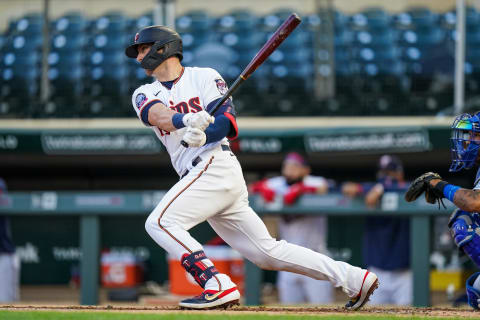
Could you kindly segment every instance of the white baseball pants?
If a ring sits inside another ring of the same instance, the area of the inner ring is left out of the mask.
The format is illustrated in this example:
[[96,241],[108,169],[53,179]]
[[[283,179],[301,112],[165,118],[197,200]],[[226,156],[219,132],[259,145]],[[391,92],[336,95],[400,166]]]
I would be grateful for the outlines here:
[[261,268],[271,270],[287,271],[305,275],[318,280],[328,280],[336,287],[340,287],[352,298],[359,293],[366,271],[344,262],[334,260],[329,257],[306,248],[283,241],[278,241],[270,236],[264,223],[249,206],[247,189],[240,164],[231,152],[222,150],[220,146],[201,155],[202,161],[191,169],[189,173],[171,188],[146,220],[145,228],[151,237],[172,256],[180,259],[183,254],[203,250],[202,246],[187,231],[194,226],[206,220],[221,238],[246,258]]
[[5,253],[0,253],[0,303],[14,302],[19,300],[19,289],[20,267],[20,261],[19,257],[15,254]]

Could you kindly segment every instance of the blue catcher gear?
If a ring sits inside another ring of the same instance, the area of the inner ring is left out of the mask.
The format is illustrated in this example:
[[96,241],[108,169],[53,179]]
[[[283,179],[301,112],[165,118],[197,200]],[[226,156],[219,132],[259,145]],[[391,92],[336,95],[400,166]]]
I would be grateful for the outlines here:
[[473,287],[473,285],[475,281],[480,274],[480,272],[476,272],[467,279],[466,284],[466,289],[468,300],[468,304],[473,308],[476,310],[480,310],[479,305],[480,295],[480,291],[477,289]]
[[476,213],[471,213],[457,209],[452,212],[448,225],[448,226],[456,244],[466,255],[468,255],[475,264],[480,267],[480,238],[479,215]]
[[478,141],[475,140],[475,135],[480,135],[480,120],[479,113],[472,115],[465,113],[456,117],[452,125],[453,132],[452,133],[451,143],[452,163],[449,170],[451,172],[456,172],[465,169],[470,169],[475,165],[478,155],[480,145]]

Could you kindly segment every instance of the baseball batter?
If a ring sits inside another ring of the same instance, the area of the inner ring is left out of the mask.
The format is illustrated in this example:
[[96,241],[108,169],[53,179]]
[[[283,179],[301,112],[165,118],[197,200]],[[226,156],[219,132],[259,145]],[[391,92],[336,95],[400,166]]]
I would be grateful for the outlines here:
[[[199,296],[181,301],[180,306],[187,308],[202,309],[237,304],[241,295],[227,274],[220,274],[205,254],[200,243],[189,234],[188,230],[206,220],[220,237],[249,260],[264,269],[288,271],[305,275],[318,280],[328,280],[336,287],[341,287],[351,299],[346,305],[347,309],[354,310],[363,306],[379,284],[376,275],[366,270],[338,261],[306,248],[275,239],[270,236],[263,222],[249,206],[247,189],[239,162],[230,149],[228,139],[235,139],[238,133],[234,107],[230,98],[212,117],[208,112],[227,90],[225,82],[215,69],[184,67],[180,63],[182,59],[182,42],[180,36],[173,30],[163,26],[149,26],[137,33],[132,44],[126,48],[126,55],[137,60],[148,75],[155,77],[156,81],[139,87],[132,95],[132,104],[140,120],[147,126],[151,127],[169,152],[173,166],[181,179],[166,194],[147,219],[145,227],[149,235],[171,255],[180,259],[183,266],[204,290]],[[181,139],[188,143],[189,149],[181,145]]]

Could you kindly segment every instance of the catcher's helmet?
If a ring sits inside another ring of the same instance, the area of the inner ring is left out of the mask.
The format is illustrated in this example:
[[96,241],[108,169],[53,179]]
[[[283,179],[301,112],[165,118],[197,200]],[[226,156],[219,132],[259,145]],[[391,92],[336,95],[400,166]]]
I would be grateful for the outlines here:
[[452,163],[449,170],[451,172],[456,172],[465,169],[470,169],[476,164],[478,156],[480,145],[479,141],[474,137],[480,135],[480,113],[477,112],[473,115],[466,113],[460,115],[456,117],[452,125],[453,132],[452,133],[451,143]]
[[[167,27],[158,25],[159,26],[152,26],[146,27],[141,30],[135,35],[134,42],[126,48],[125,53],[129,58],[136,58],[138,54],[138,50],[137,49],[138,45],[143,44],[151,43],[152,47],[150,51],[143,59],[141,63],[142,68],[152,70],[155,68],[168,58],[175,55],[179,57],[180,61],[183,59],[182,48],[182,41],[180,35],[175,31]],[[163,47],[164,49],[163,53],[158,53],[158,50]]]

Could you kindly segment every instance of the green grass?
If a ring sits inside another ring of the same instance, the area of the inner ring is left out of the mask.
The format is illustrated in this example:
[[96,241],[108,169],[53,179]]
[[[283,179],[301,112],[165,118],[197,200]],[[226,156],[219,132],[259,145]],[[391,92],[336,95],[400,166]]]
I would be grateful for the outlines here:
[[5,320],[161,320],[165,319],[172,320],[258,320],[300,320],[304,319],[309,320],[315,319],[330,320],[328,319],[363,320],[371,319],[378,320],[401,319],[457,319],[459,318],[408,316],[379,316],[371,314],[352,314],[343,316],[339,315],[284,315],[262,314],[241,314],[237,315],[217,314],[173,313],[136,313],[75,311],[68,312],[48,311],[0,311],[0,319]]

